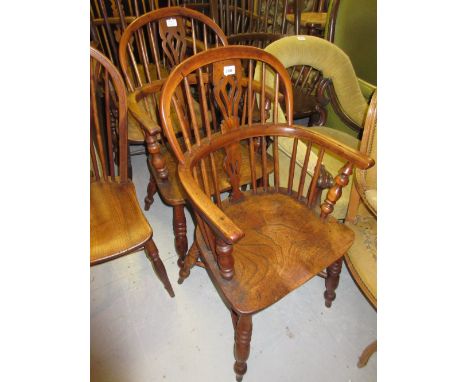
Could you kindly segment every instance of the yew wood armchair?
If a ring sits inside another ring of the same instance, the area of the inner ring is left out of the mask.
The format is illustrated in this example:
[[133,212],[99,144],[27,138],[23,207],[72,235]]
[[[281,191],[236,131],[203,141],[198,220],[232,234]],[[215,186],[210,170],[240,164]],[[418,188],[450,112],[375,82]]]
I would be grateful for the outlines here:
[[[140,208],[136,197],[134,185],[128,177],[127,168],[127,101],[125,88],[122,78],[113,64],[100,52],[91,47],[90,84],[90,118],[90,156],[91,170],[90,193],[90,261],[92,266],[142,249],[146,251],[152,262],[156,272],[170,296],[174,298],[174,293],[163,264],[159,256],[157,248],[152,238],[153,234],[152,230]],[[120,150],[114,150],[114,145],[118,145]],[[117,137],[111,136],[115,130]],[[97,96],[102,92],[102,97]]]
[[[376,87],[358,80],[349,58],[340,48],[326,40],[313,36],[287,36],[269,45],[265,50],[275,56],[287,69],[301,67],[302,71],[297,72],[293,69],[289,71],[293,81],[299,77],[304,77],[301,81],[308,81],[311,86],[293,89],[295,98],[298,92],[302,92],[308,96],[303,99],[310,105],[310,111],[315,112],[316,118],[308,125],[315,125],[311,129],[331,137],[352,148],[358,149],[360,142],[358,136],[362,133],[364,121],[369,104],[362,89],[367,88],[367,94],[375,91]],[[281,154],[280,162],[287,166],[291,157],[293,148],[290,142],[280,139],[279,146]],[[334,155],[326,155],[323,161],[327,170],[334,174],[345,162]],[[348,188],[339,203],[335,214],[337,218],[344,219],[349,201],[350,188]],[[333,108],[334,113],[346,126],[346,131],[330,127],[327,108]],[[318,152],[316,149],[311,154],[312,158],[307,169],[306,184],[311,181]],[[304,153],[307,149],[305,143],[299,142],[297,150]],[[285,121],[285,117],[280,109],[279,114],[279,122]],[[297,164],[300,168],[303,164],[297,160]],[[314,77],[309,82],[307,76]],[[269,83],[271,84],[273,80],[270,76]]]
[[[369,169],[356,171],[350,198],[348,211],[345,224],[355,232],[355,242],[346,254],[345,260],[350,273],[364,295],[373,307],[377,310],[377,165]],[[372,97],[364,127],[363,136],[360,147],[360,151],[370,156],[377,162],[377,91]],[[366,365],[370,357],[377,349],[377,341],[374,341],[363,351],[358,363],[358,368]]]
[[[292,125],[292,88],[288,73],[280,62],[270,54],[254,47],[232,46],[208,50],[186,60],[177,66],[169,76],[162,91],[160,113],[164,132],[179,162],[178,174],[196,217],[195,239],[179,273],[181,283],[189,276],[191,268],[199,257],[231,313],[235,333],[234,368],[237,380],[241,381],[246,372],[252,332],[252,315],[270,306],[326,269],[324,302],[328,308],[335,299],[343,257],[353,243],[353,231],[330,216],[355,167],[366,169],[374,165],[371,158],[315,131]],[[322,175],[321,162],[327,151],[344,158],[345,164],[338,172],[324,202],[319,206],[319,180]],[[208,113],[211,102],[220,110],[219,124],[214,126],[206,117],[200,126],[194,117],[193,96],[189,84],[198,83],[203,116]],[[172,116],[180,106],[181,98],[176,94],[181,88],[191,116],[180,121],[184,140],[177,139]],[[291,140],[294,148],[289,167],[285,169],[279,166],[279,137]],[[303,197],[306,169],[312,147],[316,147],[320,150],[312,181]],[[242,169],[246,170],[251,182],[249,189],[241,187]],[[253,122],[254,104],[258,104],[261,117],[258,123]],[[267,166],[268,154],[273,158],[274,170],[269,174]],[[299,141],[305,142],[307,149],[300,155],[297,149]],[[279,124],[280,105],[286,113],[286,121]],[[301,159],[305,164],[299,172],[294,163]],[[283,188],[279,180],[283,175],[289,180]],[[227,181],[230,185],[230,193],[222,193]],[[299,178],[299,187],[296,191],[293,186],[295,178]],[[221,178],[217,170],[220,166],[226,170]],[[268,85],[266,79],[273,76],[273,86]],[[245,147],[247,159],[241,155]],[[260,173],[261,183],[255,182]]]
[[[220,28],[208,17],[192,9],[181,7],[168,7],[149,12],[133,21],[124,32],[119,47],[119,54],[122,71],[129,91],[129,140],[134,143],[146,144],[150,175],[145,202],[145,210],[149,209],[154,200],[154,194],[158,191],[163,201],[173,207],[173,226],[177,253],[182,257],[187,253],[186,222],[184,211],[184,196],[176,175],[176,162],[170,150],[167,150],[158,119],[158,107],[161,88],[168,74],[173,68],[187,57],[212,47],[227,45],[226,37]],[[201,119],[198,112],[196,118]]]

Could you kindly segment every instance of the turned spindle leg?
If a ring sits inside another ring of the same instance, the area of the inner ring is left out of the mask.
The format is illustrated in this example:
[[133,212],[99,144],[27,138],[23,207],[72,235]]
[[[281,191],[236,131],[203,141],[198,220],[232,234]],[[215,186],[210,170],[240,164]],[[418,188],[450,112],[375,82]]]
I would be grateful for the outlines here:
[[234,365],[234,370],[236,374],[236,378],[237,382],[241,382],[243,377],[247,370],[247,364],[246,362],[249,356],[250,350],[250,344],[252,332],[252,315],[238,315],[238,319],[237,324],[235,331],[235,342],[234,353],[236,361]]
[[173,206],[173,229],[175,237],[175,243],[176,251],[179,257],[178,262],[179,267],[182,267],[187,251],[188,247],[188,243],[186,234],[187,230],[186,220],[184,210],[184,204]]
[[182,267],[179,272],[179,279],[177,283],[182,284],[185,279],[190,275],[190,270],[194,265],[198,258],[200,253],[196,243],[193,243],[186,257]]
[[343,258],[340,258],[335,262],[328,267],[327,268],[327,276],[325,280],[326,291],[324,292],[325,302],[326,307],[331,307],[332,302],[336,297],[335,289],[338,287],[340,274],[341,273],[342,263]]
[[147,254],[151,259],[155,269],[157,275],[161,281],[171,297],[174,297],[174,292],[168,278],[166,270],[159,256],[158,250],[152,238],[145,245],[145,249]]
[[150,173],[150,177],[149,182],[147,188],[147,195],[145,198],[145,203],[144,210],[147,212],[154,201],[154,196],[157,191],[157,187],[156,182],[153,176]]

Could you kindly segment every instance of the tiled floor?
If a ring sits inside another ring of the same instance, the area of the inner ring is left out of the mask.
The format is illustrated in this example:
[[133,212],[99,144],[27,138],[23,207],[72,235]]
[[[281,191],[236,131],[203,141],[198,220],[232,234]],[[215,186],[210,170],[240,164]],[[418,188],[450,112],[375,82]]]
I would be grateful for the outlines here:
[[[236,381],[233,369],[233,331],[230,315],[203,268],[194,268],[190,277],[181,285],[177,285],[178,271],[172,233],[172,209],[164,205],[156,195],[155,202],[146,215],[154,231],[154,237],[177,297],[171,299],[156,276],[144,253],[140,252],[91,268],[91,380],[97,382],[201,381],[205,382]],[[376,338],[376,313],[361,294],[344,265],[336,299],[331,309],[325,308],[323,299],[324,281],[320,278],[315,278],[270,308],[254,316],[251,349],[245,382],[298,382],[307,381],[330,382],[376,382],[376,354],[364,369],[357,369],[356,363],[361,350]],[[132,156],[135,184],[140,202],[144,199],[148,175],[144,156]],[[193,234],[193,224],[187,210],[189,242]]]

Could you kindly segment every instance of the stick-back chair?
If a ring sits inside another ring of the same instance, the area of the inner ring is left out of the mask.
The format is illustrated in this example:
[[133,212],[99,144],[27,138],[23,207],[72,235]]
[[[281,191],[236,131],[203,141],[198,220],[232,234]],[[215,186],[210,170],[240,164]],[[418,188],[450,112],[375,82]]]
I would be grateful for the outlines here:
[[[159,256],[157,248],[152,238],[153,234],[152,230],[141,210],[137,200],[134,185],[128,177],[127,168],[127,117],[126,90],[121,76],[113,64],[100,52],[91,47],[90,82],[90,157],[91,169],[90,192],[90,261],[92,266],[140,250],[144,249],[151,260],[158,276],[171,297],[174,293],[163,264]],[[113,145],[118,145],[120,149],[114,150]],[[113,136],[115,131],[117,136]]]
[[[164,132],[179,162],[178,172],[181,183],[193,208],[196,220],[195,240],[181,269],[179,283],[186,279],[196,259],[200,258],[231,313],[235,332],[234,365],[237,380],[241,381],[246,372],[252,332],[252,315],[270,306],[326,269],[325,304],[329,307],[335,298],[343,257],[353,242],[353,232],[331,216],[335,204],[348,182],[354,167],[369,168],[374,163],[370,158],[323,135],[292,124],[292,86],[287,71],[275,57],[255,47],[232,46],[209,50],[188,59],[176,67],[167,80],[162,91],[160,112]],[[320,162],[327,151],[345,158],[345,164],[338,172],[324,203],[318,208],[319,180],[322,174]],[[297,150],[299,140],[306,142],[307,149],[302,158],[296,156],[296,150],[287,169],[279,167],[279,137],[290,139]],[[319,155],[312,181],[303,197],[306,170],[297,171],[296,160],[308,162],[312,147],[319,147]],[[182,125],[183,139],[179,140],[174,129],[173,110],[178,111],[181,100],[176,91],[182,87],[190,115]],[[199,85],[203,119],[203,125],[194,124],[193,92],[189,89],[192,82]],[[212,129],[207,116],[211,103],[220,110],[220,129]],[[252,185],[247,189],[241,187],[241,168],[246,169]],[[253,122],[254,103],[262,114],[260,122]],[[269,154],[273,157],[274,170],[269,174],[266,159]],[[280,109],[285,110],[286,121],[280,124],[278,117]],[[230,185],[230,195],[221,193],[227,181]],[[226,170],[222,178],[215,169],[221,166]],[[280,187],[280,178],[287,179],[287,187]],[[299,187],[293,188],[295,178],[299,178]],[[247,159],[242,157],[243,147],[247,153]],[[261,183],[255,181],[260,171]],[[273,79],[271,86],[268,77]]]
[[[158,106],[161,88],[169,72],[185,58],[212,47],[227,45],[227,40],[223,32],[209,17],[189,8],[179,7],[167,7],[149,12],[133,21],[123,33],[119,48],[121,66],[129,93],[129,108],[131,117],[129,119],[129,139],[134,143],[146,143],[150,176],[145,203],[145,210],[149,209],[154,200],[154,194],[158,191],[163,201],[173,207],[173,226],[177,253],[183,258],[188,248],[186,233],[186,221],[184,213],[184,196],[176,175],[176,163],[170,151],[166,149],[158,120]],[[200,119],[199,112],[196,118]]]

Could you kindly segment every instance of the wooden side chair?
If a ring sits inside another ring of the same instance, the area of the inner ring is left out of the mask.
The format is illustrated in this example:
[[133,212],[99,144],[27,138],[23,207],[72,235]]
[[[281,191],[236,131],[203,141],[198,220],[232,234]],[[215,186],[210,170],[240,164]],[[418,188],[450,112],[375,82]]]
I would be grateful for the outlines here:
[[[188,277],[192,266],[199,257],[231,313],[235,333],[234,366],[237,381],[241,381],[246,372],[252,332],[252,315],[270,306],[326,269],[325,292],[325,304],[329,308],[335,298],[343,257],[352,244],[354,235],[351,229],[338,222],[330,215],[344,188],[348,183],[354,166],[365,170],[374,164],[371,158],[315,131],[292,125],[292,88],[288,73],[280,62],[272,55],[254,47],[232,46],[208,50],[184,61],[171,72],[162,90],[160,113],[164,132],[179,162],[178,175],[195,214],[196,222],[195,240],[181,269],[179,284]],[[324,202],[319,206],[318,185],[321,174],[321,160],[328,151],[345,159],[345,164],[338,172]],[[215,129],[205,116],[203,125],[188,122],[195,121],[192,91],[188,85],[194,82],[198,84],[203,116],[208,115],[211,102],[220,110],[219,128]],[[182,87],[190,115],[181,124],[183,139],[178,139],[172,117],[180,106],[180,98],[176,93]],[[290,139],[293,143],[294,151],[285,175],[279,165],[279,137]],[[303,193],[306,170],[312,147],[318,147],[319,153],[312,180],[304,198]],[[248,189],[241,187],[241,168],[247,169],[252,183]],[[254,103],[261,112],[261,119],[257,124],[253,122]],[[267,167],[267,155],[273,156],[274,171],[270,174]],[[300,155],[297,149],[300,140],[306,144],[307,150]],[[286,122],[279,123],[280,108],[286,112]],[[301,159],[305,165],[299,172],[294,164]],[[221,193],[228,181],[231,190],[228,195]],[[285,188],[280,185],[281,176],[289,180]],[[293,185],[295,178],[299,178],[299,189],[295,192]],[[241,154],[244,146],[249,156],[244,160]],[[225,168],[224,176],[219,177],[218,167]],[[267,77],[273,77],[273,87],[267,83]],[[255,182],[260,173],[261,183]]]
[[[362,133],[364,121],[369,104],[362,91],[361,82],[357,78],[348,56],[337,46],[321,38],[301,35],[285,37],[269,45],[264,50],[274,55],[287,68],[298,67],[309,68],[295,74],[299,76],[307,76],[314,71],[314,84],[312,90],[305,90],[304,94],[309,95],[306,99],[310,105],[310,111],[315,113],[318,118],[308,124],[316,126],[311,129],[327,135],[352,148],[358,149],[360,142],[357,136]],[[325,156],[323,161],[328,171],[335,173],[344,164],[342,160],[333,155]],[[281,162],[286,166],[292,155],[293,147],[290,142],[280,139]],[[347,131],[343,131],[330,127],[328,107],[332,108],[334,112],[347,127]],[[336,209],[335,217],[344,219],[349,201],[349,189],[348,189]],[[312,158],[307,169],[306,185],[311,181],[318,152],[316,150],[311,153]],[[301,153],[306,151],[306,143],[299,142],[298,149]],[[293,91],[295,96],[304,90],[296,86]],[[279,115],[279,121],[284,123],[285,117],[280,110]],[[291,77],[294,81],[295,72],[289,71]],[[376,87],[366,84],[373,91]],[[297,161],[297,166],[302,167],[301,163]]]
[[[96,49],[91,48],[90,83],[91,96],[90,103],[91,110],[90,114],[91,136],[90,134],[91,170],[90,195],[90,261],[92,266],[139,250],[144,249],[151,260],[158,276],[171,297],[175,296],[163,264],[159,256],[157,248],[152,238],[153,234],[152,230],[140,208],[137,200],[133,183],[128,179],[127,168],[127,110],[125,86],[120,75],[109,59]],[[119,135],[114,140],[112,123],[117,123],[114,130]],[[119,151],[113,149],[114,143],[119,145]]]
[[[166,150],[157,115],[160,91],[168,74],[173,68],[187,57],[212,47],[227,45],[227,40],[223,32],[209,17],[189,8],[179,7],[168,7],[149,12],[133,21],[123,33],[119,48],[120,62],[129,93],[129,140],[135,144],[146,144],[150,176],[145,203],[145,210],[149,209],[154,200],[154,194],[158,191],[163,201],[173,207],[173,223],[176,250],[180,257],[185,256],[188,247],[186,235],[186,221],[184,213],[184,196],[175,173],[176,161],[171,158],[171,152]],[[198,112],[196,118],[201,119]]]
[[[345,224],[355,232],[355,241],[353,245],[348,251],[345,258],[350,273],[364,295],[374,308],[377,309],[377,165],[370,169],[356,171],[350,198],[349,207]],[[371,156],[376,162],[377,158],[377,93],[375,92],[372,98],[367,115],[360,149],[362,153]],[[358,367],[364,367],[371,356],[377,349],[377,341],[373,341],[363,352],[359,358]]]

